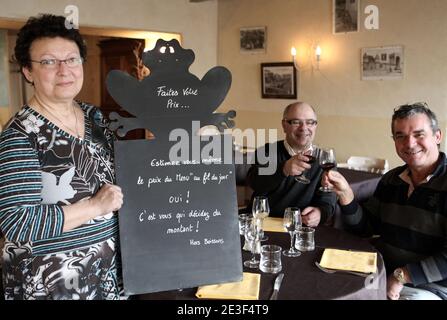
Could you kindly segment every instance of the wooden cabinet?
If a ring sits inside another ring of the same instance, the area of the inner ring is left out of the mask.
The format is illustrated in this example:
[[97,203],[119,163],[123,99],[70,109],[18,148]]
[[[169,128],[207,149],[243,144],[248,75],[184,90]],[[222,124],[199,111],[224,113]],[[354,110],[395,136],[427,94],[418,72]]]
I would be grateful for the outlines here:
[[[143,79],[144,67],[141,58],[144,48],[144,39],[124,39],[118,38],[100,41],[98,45],[99,45],[101,52],[101,106],[100,106],[103,112],[107,117],[112,112],[116,112],[124,117],[132,116],[117,104],[107,91],[106,84],[106,78],[108,73],[112,70],[123,70],[139,80]],[[146,133],[144,129],[136,129],[128,132],[126,136],[123,138],[124,140],[143,139],[146,137]]]

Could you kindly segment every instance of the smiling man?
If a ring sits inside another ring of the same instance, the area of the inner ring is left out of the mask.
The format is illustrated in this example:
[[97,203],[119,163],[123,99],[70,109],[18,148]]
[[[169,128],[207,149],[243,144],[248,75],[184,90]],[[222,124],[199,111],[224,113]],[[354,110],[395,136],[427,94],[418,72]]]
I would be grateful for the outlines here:
[[355,200],[353,193],[343,176],[337,172],[331,171],[323,177],[324,182],[330,182],[339,197],[339,201],[342,206],[343,220],[348,228],[355,232],[380,235],[376,248],[382,253],[388,274],[387,293],[389,299],[418,300],[426,300],[447,299],[447,166],[446,155],[438,150],[442,137],[436,116],[425,104],[419,103],[410,105],[404,105],[395,110],[392,119],[391,128],[397,154],[406,164],[394,169],[383,176],[372,198],[364,206],[359,206]]
[[[268,154],[268,160],[275,161],[276,173],[269,175],[263,175],[260,169],[264,166],[256,159],[256,163],[250,168],[247,178],[249,186],[254,190],[253,196],[267,196],[271,210],[270,216],[277,217],[282,217],[287,207],[297,207],[301,209],[303,223],[309,226],[316,226],[320,223],[325,221],[333,214],[336,201],[335,194],[318,192],[323,171],[319,166],[317,161],[309,165],[308,151],[312,145],[315,136],[317,125],[317,116],[312,106],[304,102],[296,102],[287,106],[283,113],[282,125],[285,135],[285,140],[267,144],[257,154]],[[311,181],[307,184],[296,181],[294,178],[303,174]]]

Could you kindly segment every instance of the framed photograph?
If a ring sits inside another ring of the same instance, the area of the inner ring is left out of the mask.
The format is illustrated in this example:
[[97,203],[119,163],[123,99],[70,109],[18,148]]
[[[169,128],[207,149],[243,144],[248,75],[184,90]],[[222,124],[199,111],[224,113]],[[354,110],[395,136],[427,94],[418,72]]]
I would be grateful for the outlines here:
[[266,27],[249,27],[245,28],[240,28],[240,51],[243,53],[265,53],[266,49]]
[[359,29],[359,6],[360,0],[333,0],[333,33],[336,34],[353,32],[357,32]]
[[261,66],[262,92],[262,98],[289,99],[297,99],[296,70],[294,66],[293,62],[280,62],[278,63],[262,63]]
[[404,51],[402,46],[388,46],[390,47],[363,48],[361,52],[361,64],[362,74],[361,76],[362,80],[394,80],[403,79]]

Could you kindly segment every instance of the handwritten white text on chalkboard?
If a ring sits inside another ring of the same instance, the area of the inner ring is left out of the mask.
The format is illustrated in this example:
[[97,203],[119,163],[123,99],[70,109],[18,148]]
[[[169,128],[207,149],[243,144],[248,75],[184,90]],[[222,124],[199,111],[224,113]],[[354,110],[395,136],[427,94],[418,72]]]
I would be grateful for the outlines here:
[[178,91],[171,88],[166,88],[166,86],[159,86],[157,89],[157,96],[167,97],[174,96],[178,96]]
[[193,160],[175,161],[166,161],[162,159],[152,159],[150,163],[151,167],[162,167],[173,166],[190,165],[211,164],[221,164],[222,162],[222,158],[202,158],[202,161]]
[[140,212],[138,216],[140,222],[146,221],[153,221],[157,219],[157,218],[161,220],[176,218],[180,224],[182,218],[203,218],[204,222],[210,220],[210,217],[216,217],[221,216],[220,210],[216,209],[212,210],[200,209],[190,209],[187,214],[185,211],[174,214],[172,212],[166,213],[160,213],[157,215],[154,213],[148,213],[146,209],[145,209]]
[[[186,233],[199,232],[201,222],[209,222],[214,217],[218,217],[222,215],[221,211],[217,209],[213,209],[209,210],[205,209],[192,209],[185,211],[174,213],[175,212],[159,213],[149,212],[145,209],[139,213],[138,218],[139,222],[141,223],[145,222],[156,223],[157,220],[164,221],[176,220],[173,225],[167,225],[164,233],[168,235],[175,234],[181,234]],[[222,239],[203,239],[203,241],[194,241],[189,243],[190,245],[213,244],[223,244]],[[189,196],[189,191],[186,192]]]
[[172,228],[168,228],[166,231],[167,235],[168,234],[182,233],[193,232],[194,228],[195,227],[191,224],[188,225],[190,226],[186,226],[186,227],[181,224],[179,227]]
[[152,166],[150,167],[168,166],[177,166],[181,165],[181,162],[179,161],[166,161],[162,160],[152,159],[150,165]]
[[167,109],[179,109],[177,108],[185,109],[190,107],[187,105],[181,105],[177,102],[171,99],[169,99],[167,103]]
[[[224,244],[225,242],[223,238],[216,239],[212,239],[204,238],[203,241],[203,244],[207,245],[214,244]],[[192,246],[200,246],[202,243],[202,241],[200,240],[192,239],[188,240],[191,241],[188,243]]]
[[[159,184],[175,182],[179,183],[187,183],[192,182],[201,183],[204,185],[210,183],[215,183],[220,184],[228,180],[233,172],[229,170],[229,174],[225,174],[221,173],[217,174],[209,172],[204,172],[202,176],[197,176],[192,173],[187,174],[183,174],[177,173],[174,177],[167,175],[163,178],[158,176],[145,178],[138,176],[136,184],[140,186],[147,184],[147,188],[151,188],[151,186]],[[144,182],[147,181],[147,183]]]
[[[183,105],[171,98],[170,97],[175,97],[179,96],[179,92],[178,90],[172,88],[168,88],[165,86],[161,86],[157,87],[157,96],[162,97],[169,97],[168,102],[167,100],[166,108],[169,109],[185,109],[189,108],[189,105]],[[197,96],[200,94],[199,93],[198,89],[195,89],[188,87],[184,88],[180,91],[180,93],[184,96]]]
[[184,200],[187,203],[189,203],[190,192],[189,189],[186,193],[186,198],[184,198],[182,194],[174,195],[169,196],[168,202],[171,204],[174,203],[182,203]]
[[[157,176],[158,177],[154,177],[148,178],[147,187],[150,188],[152,184],[158,184],[162,183],[162,179]],[[143,181],[142,179],[141,181]],[[140,180],[139,181],[140,183]]]
[[209,181],[217,181],[219,185],[220,184],[224,181],[229,179],[229,175],[228,174],[224,175],[221,174],[217,175],[215,174],[211,175],[211,173],[207,172],[205,172],[203,178],[203,184],[206,184],[208,180]]
[[[178,96],[179,94],[180,93],[176,90],[171,88],[166,88],[166,86],[161,86],[157,87],[157,96],[168,97],[174,96]],[[185,87],[187,88],[182,89],[183,96],[195,95],[196,96],[199,94],[198,89],[194,89],[189,87]]]

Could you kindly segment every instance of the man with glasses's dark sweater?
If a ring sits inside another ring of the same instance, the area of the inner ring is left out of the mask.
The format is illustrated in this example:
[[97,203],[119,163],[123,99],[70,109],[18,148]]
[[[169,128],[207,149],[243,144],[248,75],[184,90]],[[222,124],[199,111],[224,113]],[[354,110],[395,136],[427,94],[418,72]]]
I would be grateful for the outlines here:
[[[273,161],[276,168],[274,174],[263,174],[262,168],[272,166],[272,162],[263,164],[257,157],[255,163],[250,169],[247,176],[248,185],[254,190],[252,201],[254,196],[268,196],[271,217],[282,217],[287,207],[297,207],[301,209],[303,223],[309,226],[315,226],[324,222],[333,215],[336,201],[334,193],[325,193],[317,191],[321,183],[322,170],[316,160],[312,165],[308,163],[309,159],[307,155],[311,149],[317,126],[317,118],[314,109],[308,104],[304,102],[296,102],[286,107],[283,114],[282,126],[286,136],[284,140],[266,144],[262,150],[258,150],[257,154],[266,155],[266,159]],[[303,175],[311,181],[307,184],[301,183],[294,178]]]

